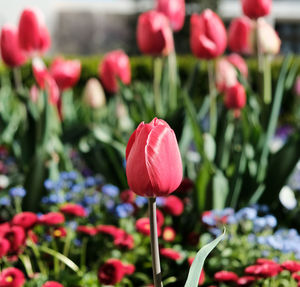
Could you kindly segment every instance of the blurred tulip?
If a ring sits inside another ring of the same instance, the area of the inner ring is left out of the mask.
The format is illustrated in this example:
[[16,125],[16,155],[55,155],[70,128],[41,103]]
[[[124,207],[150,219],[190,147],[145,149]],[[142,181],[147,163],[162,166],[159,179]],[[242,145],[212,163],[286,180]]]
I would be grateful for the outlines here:
[[44,53],[50,48],[51,42],[50,36],[44,21],[44,15],[39,9],[35,8],[27,8],[22,11],[19,23],[19,42],[22,49],[29,53]]
[[41,89],[44,89],[45,87],[45,80],[49,75],[47,68],[45,64],[41,59],[36,57],[36,58],[33,59],[32,64],[33,74],[36,81]]
[[141,123],[131,136],[128,142],[126,150],[126,173],[129,186],[135,193],[142,196],[151,197],[168,195],[175,190],[180,184],[182,180],[182,165],[181,158],[176,137],[174,132],[165,121],[154,118],[149,124]]
[[18,32],[16,28],[12,26],[8,25],[4,25],[2,28],[1,33],[1,37],[0,41],[1,45],[1,53],[2,59],[5,64],[10,67],[15,67],[23,65],[26,61],[26,58],[24,53],[21,49],[18,42]]
[[137,40],[140,51],[145,54],[156,55],[167,55],[174,50],[174,42],[171,28],[167,17],[163,14],[159,12],[155,11],[149,11],[140,15],[138,20],[137,31]]
[[90,107],[94,109],[97,109],[102,107],[106,104],[106,100],[104,91],[101,84],[100,83],[96,78],[92,78],[90,79],[89,79],[86,85],[84,90],[84,94],[83,98],[85,103]]
[[274,55],[279,53],[281,44],[281,41],[277,33],[272,26],[263,19],[258,19],[257,23],[257,27],[258,39],[260,46],[261,49],[264,54],[270,54]]
[[32,102],[36,103],[38,101],[39,95],[39,90],[37,86],[36,85],[32,85],[32,86],[29,92],[30,98]]
[[265,16],[269,14],[271,10],[272,4],[272,0],[242,0],[242,8],[245,15],[251,18],[257,19],[257,18]]
[[254,36],[252,32],[255,26],[253,21],[247,17],[243,16],[235,19],[232,21],[229,27],[228,36],[228,41],[229,47],[233,52],[247,54],[252,54],[254,51],[253,45],[254,41]]
[[105,55],[99,67],[99,76],[104,87],[107,91],[113,93],[117,92],[119,88],[118,85],[118,80],[119,80],[126,85],[130,84],[131,80],[131,73],[130,62],[128,56],[121,50],[117,50],[108,53]]
[[199,15],[195,14],[192,15],[190,25],[190,44],[192,52],[195,56],[201,59],[207,59],[207,60],[215,58],[223,54],[226,48],[227,42],[227,38],[225,26],[219,16],[209,9],[206,9],[203,13]]
[[156,10],[162,13],[169,19],[172,29],[176,32],[182,29],[183,25],[184,25],[185,15],[185,0],[157,0],[157,5]]
[[[58,87],[54,79],[50,76],[48,76],[47,78],[46,76],[45,85],[46,89],[49,96],[49,101],[52,105],[56,106],[59,105],[60,101],[60,92]],[[61,120],[62,118],[62,113],[61,108],[62,107],[58,106],[58,110]]]
[[294,89],[296,96],[300,97],[300,76],[297,76],[294,86]]
[[237,73],[234,67],[227,59],[223,58],[219,60],[218,60],[216,64],[216,86],[219,92],[225,92],[227,88],[231,87],[237,83]]
[[246,105],[246,93],[244,87],[240,83],[236,83],[235,85],[227,89],[225,95],[225,104],[228,109],[240,110],[241,109]]
[[77,83],[80,77],[81,71],[81,64],[79,60],[65,60],[60,58],[56,58],[51,65],[50,70],[50,74],[53,78],[57,84],[57,85],[61,91],[71,88]]
[[247,78],[248,76],[248,67],[246,61],[239,55],[234,53],[227,56],[227,60],[237,69],[238,69],[241,74],[242,74],[244,78]]

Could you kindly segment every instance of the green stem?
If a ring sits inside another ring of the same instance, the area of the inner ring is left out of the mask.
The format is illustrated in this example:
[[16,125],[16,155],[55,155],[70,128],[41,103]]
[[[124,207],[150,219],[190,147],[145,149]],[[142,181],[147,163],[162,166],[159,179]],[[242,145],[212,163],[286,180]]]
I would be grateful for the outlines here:
[[28,276],[28,277],[32,278],[34,274],[32,267],[32,266],[29,256],[22,254],[23,255],[19,255],[19,258],[23,264],[25,269]]
[[15,199],[14,200],[16,213],[21,213],[22,211],[21,202],[21,198],[17,196],[13,198]]
[[162,75],[162,66],[163,68],[162,58],[158,57],[154,59],[154,79],[153,83],[154,95],[154,100],[155,108],[157,116],[161,116],[162,114],[162,109],[161,92],[160,87]]
[[22,77],[21,73],[20,68],[16,67],[14,68],[13,69],[13,73],[15,84],[16,89],[19,93],[23,88],[22,81]]
[[27,246],[31,247],[32,250],[36,258],[38,267],[39,267],[40,272],[44,275],[47,275],[47,270],[42,260],[41,261],[41,256],[37,246],[36,245],[31,239],[28,239],[27,242]]
[[87,248],[88,238],[86,237],[84,238],[83,238],[81,250],[81,256],[80,260],[81,270],[84,272],[86,268],[86,254]]
[[157,228],[156,207],[156,199],[154,198],[149,198],[148,201],[149,210],[150,226],[151,249],[152,260],[153,276],[154,287],[162,287],[161,271],[160,262],[159,252],[158,239]]
[[[71,244],[72,238],[72,234],[71,230],[67,230],[67,235],[64,246],[63,253],[64,256],[68,257],[69,252]],[[62,270],[65,269],[65,264],[62,264]]]
[[209,87],[210,101],[210,134],[214,137],[216,133],[217,125],[217,111],[216,94],[216,90],[214,78],[214,63],[211,59],[207,64],[208,72]]
[[177,105],[177,64],[176,53],[177,52],[173,51],[169,54],[168,58],[169,70],[170,92],[169,97],[169,106],[171,111],[173,111],[176,109]]
[[270,60],[268,55],[267,55],[263,57],[264,63],[263,75],[264,83],[264,100],[265,104],[270,104],[272,100],[272,84],[271,69],[271,65]]
[[[57,257],[55,255],[53,259],[54,261],[54,274],[56,279],[60,278],[59,277],[59,273],[60,271],[59,261]],[[55,240],[57,239],[53,238],[52,243],[52,244],[54,251],[58,252],[58,248]],[[50,233],[53,234],[53,232]]]

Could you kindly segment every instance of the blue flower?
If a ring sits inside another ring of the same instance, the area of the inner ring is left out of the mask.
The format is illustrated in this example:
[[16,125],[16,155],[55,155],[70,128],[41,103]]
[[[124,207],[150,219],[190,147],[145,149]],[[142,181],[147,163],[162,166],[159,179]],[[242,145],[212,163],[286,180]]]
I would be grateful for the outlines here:
[[214,220],[214,216],[212,216],[206,215],[202,217],[202,219],[203,223],[209,226],[215,226],[217,224],[215,218]]
[[271,228],[275,228],[277,225],[277,219],[272,215],[267,215],[264,217],[266,221],[266,225]]
[[96,185],[96,181],[94,177],[90,176],[88,177],[87,177],[85,181],[85,185],[87,188],[92,187]]
[[76,247],[80,247],[82,244],[81,240],[77,238],[76,239],[75,238],[73,242]]
[[77,229],[78,223],[75,221],[71,221],[67,223],[67,225],[70,229],[75,230]]
[[44,182],[44,187],[48,190],[56,189],[55,188],[55,182],[50,179],[46,179]]
[[163,197],[157,197],[156,199],[156,203],[158,207],[160,207],[164,206],[165,202],[166,199]]
[[135,202],[137,206],[141,208],[142,207],[146,204],[147,204],[147,198],[139,196],[137,196]]
[[266,219],[262,217],[259,217],[255,219],[254,222],[254,230],[255,232],[259,232],[263,230],[266,226],[267,222],[266,224]]
[[9,191],[9,192],[12,197],[19,197],[23,198],[26,194],[26,190],[22,187],[13,187],[15,188],[11,188]]
[[116,186],[109,184],[107,184],[103,186],[102,189],[103,194],[108,195],[106,196],[114,197],[118,196],[119,192],[118,186],[117,188]]
[[112,211],[113,211],[115,204],[115,202],[114,201],[110,199],[111,200],[107,200],[105,203],[105,207],[106,205],[107,210]]
[[240,209],[236,214],[236,218],[238,221],[243,220],[254,220],[257,216],[257,210],[253,208],[249,207],[247,207]]
[[0,205],[5,206],[10,206],[11,205],[11,201],[9,197],[7,196],[3,196],[5,197],[1,197],[0,200]]
[[82,184],[74,184],[71,188],[71,192],[76,193],[77,193],[81,192],[83,187]]
[[125,218],[129,216],[129,215],[133,213],[134,209],[134,207],[129,203],[123,203],[125,204],[121,204],[117,206],[115,211],[116,211],[117,216],[120,218]]

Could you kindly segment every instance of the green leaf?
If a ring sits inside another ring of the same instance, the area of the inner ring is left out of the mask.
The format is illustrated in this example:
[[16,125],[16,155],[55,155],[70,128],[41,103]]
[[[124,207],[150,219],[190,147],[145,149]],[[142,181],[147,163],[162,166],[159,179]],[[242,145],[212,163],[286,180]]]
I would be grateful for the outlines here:
[[205,260],[209,254],[217,245],[220,241],[224,239],[226,231],[225,227],[224,230],[223,234],[218,237],[214,240],[203,247],[199,250],[190,268],[190,269],[187,280],[184,287],[197,287],[204,263]]
[[213,178],[213,209],[218,209],[220,210],[224,208],[226,203],[227,196],[229,191],[229,187],[227,178],[226,178],[221,170],[217,170],[217,171],[214,177]]

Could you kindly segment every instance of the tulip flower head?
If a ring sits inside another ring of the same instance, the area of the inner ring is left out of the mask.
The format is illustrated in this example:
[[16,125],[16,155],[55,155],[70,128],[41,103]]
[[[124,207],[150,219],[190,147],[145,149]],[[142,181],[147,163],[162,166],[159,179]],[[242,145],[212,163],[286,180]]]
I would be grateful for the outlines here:
[[117,92],[119,88],[118,85],[118,80],[119,80],[126,85],[130,84],[131,80],[131,73],[129,57],[121,50],[116,50],[106,54],[103,59],[99,67],[99,76],[104,87],[107,91],[113,93]]
[[234,67],[226,58],[221,58],[223,59],[218,60],[216,64],[216,86],[219,92],[225,92],[227,88],[231,87],[237,83],[237,73]]
[[2,59],[5,64],[10,67],[17,67],[22,65],[26,62],[26,58],[25,54],[21,48],[20,48],[18,40],[18,32],[16,28],[12,26],[8,25],[4,25],[2,28],[1,33],[0,43],[1,47],[1,53]]
[[95,78],[90,78],[92,79],[89,79],[86,85],[84,90],[84,94],[83,98],[86,105],[94,109],[96,109],[100,108],[104,106],[106,102],[105,93],[102,86],[99,81]]
[[272,0],[242,0],[242,8],[245,15],[251,18],[257,19],[257,18],[266,16],[267,15],[271,12],[272,2]]
[[240,55],[234,53],[232,54],[228,55],[226,59],[242,74],[244,78],[247,78],[248,76],[248,67],[246,62]]
[[141,123],[131,136],[127,145],[126,152],[126,158],[127,162],[126,167],[126,173],[129,186],[132,191],[139,195],[148,197],[165,196],[176,190],[182,180],[182,163],[178,145],[174,131],[170,127],[165,121],[154,118],[149,124]]
[[227,39],[226,30],[224,25],[222,21],[218,15],[209,9],[206,9],[201,15],[193,14],[190,21],[190,44],[192,52],[195,56],[201,59],[207,59],[207,60],[215,58],[223,54],[226,48],[227,43]]
[[138,20],[137,31],[137,38],[138,46],[141,52],[145,54],[154,55],[161,55],[166,56],[174,50],[174,42],[172,32],[168,18],[162,13],[155,11],[149,11],[140,15]]
[[19,34],[18,32],[19,39],[19,43],[22,49],[31,54],[42,54],[46,52],[50,48],[51,42],[50,36],[44,21],[44,15],[39,9],[35,8],[27,8],[22,11],[19,23]]
[[[246,93],[244,87],[240,83],[236,83],[235,85],[227,89],[225,95],[225,104],[228,109],[232,109],[238,111],[240,111],[246,104]],[[239,114],[238,112],[237,117]]]
[[169,19],[172,29],[176,32],[181,30],[184,24],[185,16],[185,0],[157,0],[157,5],[156,10],[162,13]]

